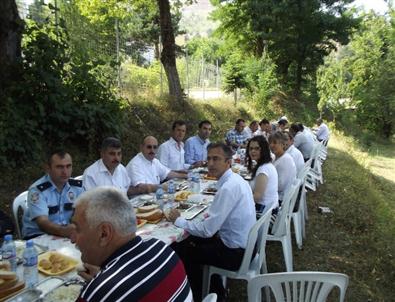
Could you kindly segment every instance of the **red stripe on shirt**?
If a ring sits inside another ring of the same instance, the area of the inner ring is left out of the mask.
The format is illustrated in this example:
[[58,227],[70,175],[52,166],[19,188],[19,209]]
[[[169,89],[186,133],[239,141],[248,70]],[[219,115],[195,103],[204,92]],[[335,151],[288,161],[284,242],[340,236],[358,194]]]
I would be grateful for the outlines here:
[[179,291],[186,277],[186,275],[183,264],[180,260],[174,268],[153,290],[146,295],[147,296],[142,297],[140,301],[145,301],[149,302],[156,301],[167,301],[178,291]]

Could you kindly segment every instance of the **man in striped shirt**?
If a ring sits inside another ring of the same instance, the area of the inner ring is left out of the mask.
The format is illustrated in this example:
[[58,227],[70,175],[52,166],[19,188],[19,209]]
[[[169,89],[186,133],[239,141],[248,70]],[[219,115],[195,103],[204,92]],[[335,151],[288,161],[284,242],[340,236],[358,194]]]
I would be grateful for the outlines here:
[[112,187],[99,187],[83,193],[76,202],[75,211],[71,222],[76,226],[71,238],[81,252],[81,258],[86,271],[79,273],[88,283],[82,290],[76,301],[192,301],[192,295],[183,264],[174,251],[159,240],[155,239],[144,240],[135,234],[136,230],[136,217],[132,206],[122,192]]

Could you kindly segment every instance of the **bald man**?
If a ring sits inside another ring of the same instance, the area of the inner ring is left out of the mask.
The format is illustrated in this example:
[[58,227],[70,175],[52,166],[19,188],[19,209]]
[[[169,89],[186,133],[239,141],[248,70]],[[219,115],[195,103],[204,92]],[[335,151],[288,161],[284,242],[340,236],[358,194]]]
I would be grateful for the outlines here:
[[162,182],[166,179],[177,178],[187,178],[187,174],[171,170],[162,164],[159,160],[155,158],[158,148],[158,142],[156,138],[152,136],[146,136],[140,146],[140,152],[130,161],[126,167],[129,176],[131,180],[131,186],[128,192],[128,195],[132,195],[155,192],[158,188],[161,182]]

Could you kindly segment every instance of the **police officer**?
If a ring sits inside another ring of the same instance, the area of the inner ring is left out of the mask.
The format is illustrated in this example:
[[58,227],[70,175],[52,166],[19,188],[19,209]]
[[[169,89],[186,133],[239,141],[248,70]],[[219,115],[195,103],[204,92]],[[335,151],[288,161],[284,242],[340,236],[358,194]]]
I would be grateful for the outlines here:
[[77,197],[83,192],[82,181],[70,178],[72,173],[72,159],[70,155],[62,150],[55,150],[48,155],[46,167],[47,174],[35,182],[29,189],[27,200],[27,209],[24,213],[23,220],[23,227],[22,231],[25,239],[32,238],[45,233],[65,237],[70,237],[73,226],[69,223],[72,215],[73,204]]

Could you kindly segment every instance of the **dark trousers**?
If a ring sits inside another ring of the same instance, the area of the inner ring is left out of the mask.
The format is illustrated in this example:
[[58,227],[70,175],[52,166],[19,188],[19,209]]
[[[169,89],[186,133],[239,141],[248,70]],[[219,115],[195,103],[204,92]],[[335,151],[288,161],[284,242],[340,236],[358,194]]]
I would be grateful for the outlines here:
[[[201,301],[203,272],[202,267],[204,265],[212,265],[217,267],[235,271],[239,270],[244,253],[244,249],[240,248],[229,248],[223,243],[219,237],[215,236],[211,238],[203,238],[191,236],[179,243],[173,244],[172,247],[183,261],[192,290],[195,301]],[[211,289],[219,295],[224,297],[225,293],[220,276],[214,275],[211,281]]]

